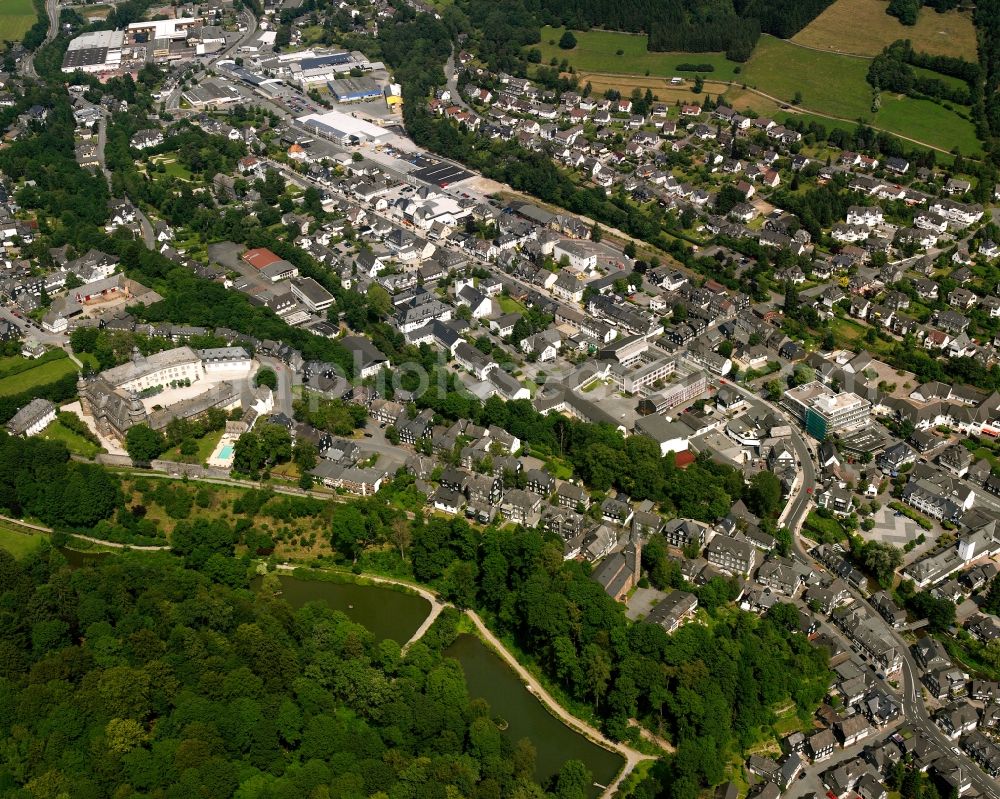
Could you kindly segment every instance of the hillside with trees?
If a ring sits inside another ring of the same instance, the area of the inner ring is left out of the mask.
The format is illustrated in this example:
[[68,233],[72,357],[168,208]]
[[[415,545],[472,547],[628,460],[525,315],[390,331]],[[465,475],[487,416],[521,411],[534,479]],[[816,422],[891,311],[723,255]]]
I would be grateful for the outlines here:
[[687,625],[671,636],[655,623],[628,623],[623,610],[589,575],[589,565],[562,559],[562,544],[535,531],[521,530],[517,535],[491,529],[480,535],[462,519],[431,518],[414,524],[411,549],[413,571],[418,580],[435,585],[456,605],[475,607],[493,622],[493,626],[532,658],[551,681],[577,702],[589,707],[611,737],[625,739],[638,734],[627,722],[634,717],[678,746],[677,756],[658,762],[640,794],[668,799],[695,799],[703,788],[723,781],[726,764],[770,734],[775,706],[791,701],[803,719],[811,717],[828,685],[827,652],[814,647],[799,630],[798,611],[791,605],[778,605],[762,618],[723,606],[735,596],[725,580],[718,579],[699,589],[699,604],[709,613],[710,623]]
[[433,799],[462,796],[483,799],[545,797],[583,799],[579,764],[570,760],[546,792],[533,780],[534,750],[526,740],[513,745],[502,736],[485,702],[471,701],[458,663],[443,658],[433,633],[403,656],[396,642],[377,642],[369,631],[323,605],[311,604],[295,611],[265,586],[257,596],[244,586],[232,589],[182,567],[171,556],[125,555],[71,571],[60,554],[47,548],[20,563],[0,549],[0,740],[0,797],[207,797],[407,797]]
[[[793,36],[827,7],[833,0],[586,0],[549,0],[543,3],[506,0],[491,4],[497,15],[504,18],[503,29],[526,27],[538,29],[542,24],[584,30],[594,27],[649,34],[649,50],[689,52],[725,51],[732,60],[746,61],[762,32],[785,38]],[[488,37],[497,38],[491,27],[481,26]],[[470,20],[482,19],[463,8]],[[469,6],[478,4],[473,0]]]

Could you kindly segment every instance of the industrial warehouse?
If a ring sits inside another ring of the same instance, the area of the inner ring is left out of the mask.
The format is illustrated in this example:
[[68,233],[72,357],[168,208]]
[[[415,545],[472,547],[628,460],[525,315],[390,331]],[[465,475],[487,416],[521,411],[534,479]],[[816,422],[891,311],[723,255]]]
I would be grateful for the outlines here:
[[382,141],[390,136],[391,132],[383,129],[369,122],[338,111],[330,111],[322,114],[308,114],[298,119],[302,126],[322,137],[339,144],[347,145]]
[[332,95],[340,103],[362,102],[382,97],[383,91],[381,85],[373,79],[365,77],[357,78],[352,77],[329,81],[328,86]]

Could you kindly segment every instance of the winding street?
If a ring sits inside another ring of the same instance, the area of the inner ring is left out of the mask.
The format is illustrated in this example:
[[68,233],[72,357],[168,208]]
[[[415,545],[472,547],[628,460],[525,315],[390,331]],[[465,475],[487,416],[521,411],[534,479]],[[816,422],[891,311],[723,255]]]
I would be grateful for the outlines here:
[[27,77],[37,78],[38,75],[34,67],[33,60],[36,52],[54,39],[58,30],[59,11],[57,6],[58,0],[46,0],[46,12],[49,22],[49,26],[44,41],[36,51],[30,53],[25,56],[21,63],[21,72]]

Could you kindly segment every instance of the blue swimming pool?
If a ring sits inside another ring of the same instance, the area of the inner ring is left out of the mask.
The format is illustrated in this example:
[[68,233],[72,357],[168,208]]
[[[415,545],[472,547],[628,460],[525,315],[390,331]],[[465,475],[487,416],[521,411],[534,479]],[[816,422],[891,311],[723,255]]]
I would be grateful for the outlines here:
[[230,459],[233,455],[233,445],[226,444],[220,451],[218,457],[219,459],[224,461]]

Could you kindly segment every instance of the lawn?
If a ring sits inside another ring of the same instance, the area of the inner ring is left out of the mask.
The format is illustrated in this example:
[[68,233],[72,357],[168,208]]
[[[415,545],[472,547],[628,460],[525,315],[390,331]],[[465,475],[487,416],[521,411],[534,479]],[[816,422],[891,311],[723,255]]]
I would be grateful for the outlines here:
[[79,361],[87,368],[95,372],[100,371],[100,363],[94,354],[87,352],[73,353]]
[[644,34],[633,34],[607,30],[573,31],[578,45],[571,50],[562,50],[557,44],[565,29],[546,26],[541,29],[541,42],[535,46],[542,52],[542,64],[548,64],[553,57],[559,62],[565,59],[580,72],[611,73],[668,77],[679,75],[693,80],[694,73],[677,71],[677,65],[682,63],[711,64],[716,68],[712,73],[702,73],[703,77],[730,80],[734,78],[739,65],[729,60],[721,53],[698,53],[652,52],[647,50],[648,37]]
[[0,524],[0,549],[5,549],[17,559],[23,558],[36,550],[47,537],[41,533],[33,535],[22,533]]
[[63,425],[58,420],[51,422],[40,435],[47,440],[56,440],[65,443],[70,452],[91,459],[100,451],[99,447]]
[[913,26],[904,26],[894,17],[887,14],[885,0],[837,0],[792,39],[796,43],[820,49],[866,55],[876,55],[887,45],[898,39],[909,39],[916,50],[941,55],[959,56],[975,62],[977,56],[976,36],[970,13],[953,11],[941,15],[928,8],[921,9],[917,24]]
[[504,314],[515,313],[524,313],[526,309],[524,305],[516,300],[508,296],[500,295],[499,298],[499,302],[501,309]]
[[37,15],[32,0],[1,0],[0,5],[0,40],[7,41],[20,41],[28,30],[33,26],[37,19]]
[[178,162],[176,153],[161,153],[150,158],[151,162],[158,165],[162,165],[165,171],[161,172],[150,170],[150,176],[154,178],[159,175],[164,175],[186,181],[190,181],[192,177],[191,173],[188,169]]
[[546,460],[546,468],[554,478],[562,480],[570,480],[573,476],[573,471],[572,466],[561,459],[554,456]]
[[0,379],[0,396],[5,396],[22,393],[38,386],[53,382],[64,376],[77,370],[76,365],[63,353],[64,357],[43,363],[36,367],[23,372]]
[[218,430],[209,433],[196,441],[198,448],[196,454],[189,456],[181,455],[179,446],[169,449],[162,457],[162,459],[171,461],[204,464],[217,446],[225,431],[223,430]]
[[838,342],[838,346],[852,343],[866,334],[866,327],[850,319],[836,317],[830,320],[830,325]]

